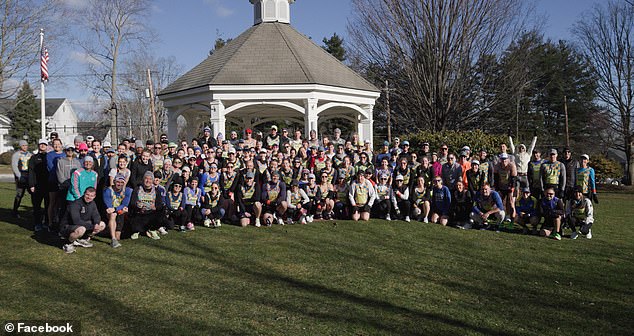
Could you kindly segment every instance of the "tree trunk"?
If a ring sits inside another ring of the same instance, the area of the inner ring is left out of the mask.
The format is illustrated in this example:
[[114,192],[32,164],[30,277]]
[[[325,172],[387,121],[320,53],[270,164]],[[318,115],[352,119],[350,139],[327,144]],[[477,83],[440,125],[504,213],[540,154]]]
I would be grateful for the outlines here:
[[634,180],[634,158],[632,154],[632,146],[633,148],[632,142],[627,141],[625,148],[626,160],[626,181],[623,182],[627,185],[631,185]]

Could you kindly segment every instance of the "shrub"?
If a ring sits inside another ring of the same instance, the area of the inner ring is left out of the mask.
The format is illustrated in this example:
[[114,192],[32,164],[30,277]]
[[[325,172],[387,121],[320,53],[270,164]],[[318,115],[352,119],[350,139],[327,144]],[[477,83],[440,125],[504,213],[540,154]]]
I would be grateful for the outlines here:
[[621,165],[617,162],[604,156],[600,155],[595,155],[590,158],[589,165],[594,168],[597,181],[602,181],[609,178],[619,178],[623,177],[624,173]]
[[488,153],[497,153],[499,149],[499,145],[503,142],[508,142],[507,136],[501,135],[497,135],[486,133],[480,130],[468,131],[455,131],[447,130],[439,132],[422,131],[414,134],[404,135],[400,140],[408,140],[414,152],[421,148],[422,143],[427,142],[430,144],[430,148],[432,152],[437,152],[443,143],[448,145],[450,152],[457,153],[464,146],[470,146],[472,154],[484,148]]

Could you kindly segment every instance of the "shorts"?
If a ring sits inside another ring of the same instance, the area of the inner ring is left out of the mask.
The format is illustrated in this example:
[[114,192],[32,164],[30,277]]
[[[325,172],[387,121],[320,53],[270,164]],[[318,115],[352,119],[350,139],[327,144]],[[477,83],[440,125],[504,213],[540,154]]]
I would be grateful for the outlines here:
[[[70,234],[83,225],[64,225],[60,230],[59,234],[62,238],[67,239],[69,238]],[[94,226],[83,226],[84,227],[86,228],[86,233],[84,234],[84,238],[90,235],[94,229]]]
[[510,194],[511,196],[511,191],[507,189],[508,190],[498,190],[498,192],[501,198],[503,199],[509,196]]
[[369,213],[371,209],[370,210],[370,206],[366,204],[367,205],[362,206],[358,206],[353,208],[353,213],[356,212],[362,213],[365,212]]

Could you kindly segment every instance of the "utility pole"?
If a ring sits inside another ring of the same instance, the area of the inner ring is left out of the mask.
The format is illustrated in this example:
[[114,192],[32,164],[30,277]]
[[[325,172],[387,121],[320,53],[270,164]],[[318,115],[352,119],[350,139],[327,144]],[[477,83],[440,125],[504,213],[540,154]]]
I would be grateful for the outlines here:
[[385,88],[381,90],[385,91],[386,95],[386,104],[387,124],[388,142],[390,142],[390,144],[392,140],[391,135],[391,120],[390,99],[390,91],[395,89],[390,89],[389,86],[389,82],[386,78],[385,83]]
[[150,103],[150,111],[152,118],[152,125],[153,139],[156,144],[159,140],[158,135],[157,118],[155,109],[154,102],[153,83],[152,82],[150,69],[148,67],[147,72],[147,77],[149,88],[149,98],[148,96]]
[[568,147],[570,146],[569,135],[568,113],[567,100],[567,98],[565,94],[564,97],[564,104],[565,120],[565,124],[566,142],[566,146]]

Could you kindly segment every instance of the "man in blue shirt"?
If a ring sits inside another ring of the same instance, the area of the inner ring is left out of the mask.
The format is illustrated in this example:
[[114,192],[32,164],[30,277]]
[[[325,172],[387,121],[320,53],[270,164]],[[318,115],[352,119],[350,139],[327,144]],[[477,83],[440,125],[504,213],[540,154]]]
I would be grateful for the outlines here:
[[488,223],[492,216],[493,220],[494,218],[496,231],[499,231],[499,226],[505,217],[505,211],[502,200],[498,193],[492,190],[490,185],[488,184],[484,184],[479,194],[477,195],[475,204],[471,214],[471,219],[470,223],[483,230],[489,229],[490,227]]

